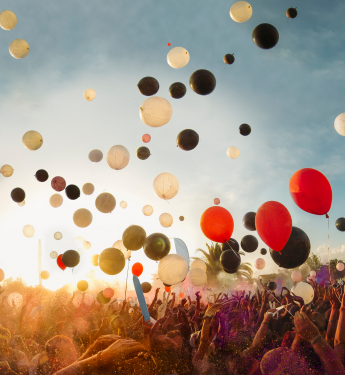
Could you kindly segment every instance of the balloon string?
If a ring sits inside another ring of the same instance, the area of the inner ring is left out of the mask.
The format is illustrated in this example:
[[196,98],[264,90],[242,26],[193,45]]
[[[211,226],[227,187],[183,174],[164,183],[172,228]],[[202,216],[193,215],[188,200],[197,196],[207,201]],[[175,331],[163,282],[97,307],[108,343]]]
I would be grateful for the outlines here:
[[341,303],[341,301],[336,290],[332,284],[330,260],[330,227],[330,223],[329,216],[330,215],[326,214],[326,218],[328,219],[328,262],[329,270],[330,284],[339,302]]
[[232,251],[234,252],[234,255],[235,253],[237,257],[240,258],[239,254],[233,249],[228,241],[227,242],[227,243]]
[[128,277],[129,269],[130,258],[129,257],[128,262],[127,275],[126,279],[126,283],[125,296],[125,302],[126,300],[127,286]]

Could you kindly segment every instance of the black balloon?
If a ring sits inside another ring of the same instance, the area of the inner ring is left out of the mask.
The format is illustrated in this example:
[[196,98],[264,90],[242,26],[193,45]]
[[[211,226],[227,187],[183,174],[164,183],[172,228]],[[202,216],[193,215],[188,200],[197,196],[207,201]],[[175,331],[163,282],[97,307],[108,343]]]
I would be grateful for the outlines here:
[[49,176],[47,172],[48,171],[43,170],[43,169],[39,170],[38,170],[35,175],[36,179],[40,182],[44,182],[48,180]]
[[247,235],[243,237],[241,241],[241,246],[244,251],[250,253],[255,251],[258,247],[258,241],[256,237],[252,235]]
[[183,83],[179,82],[174,82],[169,88],[169,90],[171,97],[175,99],[179,99],[185,96],[186,92],[186,87]]
[[233,274],[237,272],[238,270],[238,268],[236,268],[232,270],[223,269],[224,271],[225,272],[229,274]]
[[287,17],[290,18],[296,18],[298,13],[296,8],[289,8],[286,12]]
[[233,64],[235,60],[235,58],[233,54],[226,54],[223,59],[224,63],[227,64]]
[[251,132],[251,129],[250,125],[244,123],[240,125],[239,130],[240,134],[244,136],[248,136]]
[[143,282],[141,285],[143,292],[144,293],[149,293],[151,291],[152,287],[152,285],[148,282]]
[[150,96],[154,95],[158,92],[159,88],[159,84],[157,80],[155,78],[151,77],[144,77],[139,81],[138,86],[140,93],[146,96]]
[[308,259],[310,252],[311,246],[309,238],[305,232],[299,228],[293,226],[292,229],[289,240],[283,249],[279,252],[270,249],[270,253],[273,260],[278,266],[283,268],[290,269],[298,267],[302,265]]
[[272,291],[276,290],[277,289],[277,285],[274,281],[270,281],[267,285],[267,288]]
[[188,151],[192,150],[198,145],[199,141],[199,137],[198,133],[191,129],[185,129],[179,133],[176,140],[178,147],[179,147],[183,150]]
[[221,253],[220,260],[220,262],[224,270],[225,270],[229,273],[234,270],[238,268],[241,263],[241,259],[240,255],[236,252],[232,250],[226,250]]
[[99,266],[102,271],[108,275],[115,275],[119,273],[124,269],[125,265],[125,258],[123,254],[119,249],[113,248],[108,248],[104,250],[103,250],[99,256],[98,263],[99,261]]
[[262,255],[266,255],[267,254],[267,250],[264,248],[263,247],[260,251],[261,256]]
[[144,160],[148,159],[148,158],[150,155],[150,151],[147,147],[143,146],[137,149],[137,156],[140,160]]
[[252,36],[253,40],[257,46],[263,49],[270,49],[274,47],[278,42],[279,38],[279,34],[277,30],[273,25],[265,23],[264,23],[255,27],[255,28],[252,33]]
[[97,298],[98,303],[102,304],[106,304],[110,302],[111,298],[108,298],[104,297],[103,292],[103,290],[102,290],[98,292],[97,295],[96,300]]
[[242,220],[245,228],[250,231],[256,231],[255,220],[256,213],[254,212],[249,212],[245,214]]
[[23,189],[19,188],[16,188],[11,191],[11,197],[14,202],[19,203],[23,202],[25,199],[25,193]]
[[80,196],[80,188],[75,185],[68,185],[65,189],[65,191],[66,195],[69,199],[74,200],[78,199]]
[[234,238],[230,238],[226,243],[222,243],[221,246],[222,251],[225,251],[231,249],[237,252],[239,252],[239,244]]
[[163,234],[161,233],[153,233],[146,238],[143,246],[145,254],[149,259],[157,261],[160,260],[170,253],[171,245],[169,238]]
[[344,232],[345,230],[345,218],[342,217],[337,219],[335,224],[337,229],[340,231]]
[[202,69],[195,71],[191,76],[189,82],[190,86],[194,92],[195,92],[200,95],[207,95],[211,93],[212,93],[216,86],[216,80],[213,74],[209,71],[204,69]]
[[62,261],[65,266],[71,268],[75,267],[79,264],[80,260],[80,256],[78,252],[74,250],[67,250],[62,256]]

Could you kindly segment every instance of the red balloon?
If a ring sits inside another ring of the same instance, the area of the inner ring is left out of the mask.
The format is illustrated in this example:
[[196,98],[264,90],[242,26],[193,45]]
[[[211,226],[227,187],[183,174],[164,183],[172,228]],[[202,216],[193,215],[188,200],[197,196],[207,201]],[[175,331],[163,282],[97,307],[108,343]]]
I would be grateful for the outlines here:
[[148,134],[144,134],[142,137],[142,141],[145,143],[146,143],[150,142],[151,138],[152,137]]
[[114,290],[111,288],[107,288],[103,290],[103,296],[106,298],[112,298],[114,295]]
[[320,172],[311,168],[304,168],[294,173],[289,182],[289,190],[292,198],[298,207],[307,212],[317,215],[323,215],[328,213],[331,207],[332,201],[332,188],[327,178]]
[[66,182],[64,178],[59,176],[55,177],[54,177],[51,182],[51,185],[53,189],[59,192],[64,190],[66,186]]
[[230,239],[234,229],[234,222],[232,216],[229,211],[222,207],[216,206],[212,206],[204,211],[201,217],[200,224],[201,229],[205,236],[209,239],[215,242],[225,243]]
[[167,292],[169,292],[171,288],[172,287],[167,287],[166,285],[165,290]]
[[141,263],[134,263],[132,267],[132,271],[133,275],[134,275],[138,277],[142,274],[143,271],[143,267]]
[[261,205],[256,214],[255,219],[255,223],[256,229],[260,237],[266,245],[267,245],[273,250],[280,252],[284,247],[288,241],[292,230],[292,219],[290,214],[286,207],[280,203],[275,201],[269,201]]
[[60,254],[57,258],[57,265],[58,265],[60,269],[65,270],[66,268],[66,267],[62,261],[62,258],[63,254]]

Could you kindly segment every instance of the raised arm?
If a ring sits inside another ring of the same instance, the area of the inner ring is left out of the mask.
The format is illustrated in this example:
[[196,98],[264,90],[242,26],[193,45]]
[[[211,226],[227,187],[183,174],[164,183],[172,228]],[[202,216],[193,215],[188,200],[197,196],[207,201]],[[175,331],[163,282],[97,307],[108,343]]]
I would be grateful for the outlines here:
[[333,346],[339,317],[339,306],[340,304],[338,299],[334,291],[331,290],[328,296],[328,298],[332,306],[331,313],[328,324],[327,329],[326,339],[329,344]]
[[149,313],[151,314],[152,311],[154,307],[156,302],[157,302],[158,295],[160,288],[157,288],[155,292],[155,296],[151,303],[151,304],[148,309]]

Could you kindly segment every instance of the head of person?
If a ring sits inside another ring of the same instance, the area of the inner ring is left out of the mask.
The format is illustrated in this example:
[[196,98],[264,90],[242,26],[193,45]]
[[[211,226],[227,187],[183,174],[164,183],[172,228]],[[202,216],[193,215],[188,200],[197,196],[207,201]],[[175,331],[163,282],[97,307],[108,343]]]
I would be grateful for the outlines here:
[[237,375],[249,375],[253,373],[257,370],[260,365],[259,361],[253,358],[254,357],[249,357],[243,354],[240,355],[235,357],[230,358],[229,367],[232,373],[236,374]]
[[11,338],[11,332],[7,328],[1,327],[0,328],[0,351],[5,351],[9,349],[9,345]]
[[72,340],[65,336],[59,335],[52,338],[46,342],[45,346],[45,350],[48,356],[49,360],[53,367],[55,372],[66,367],[76,361],[77,357],[77,353],[74,345]]

